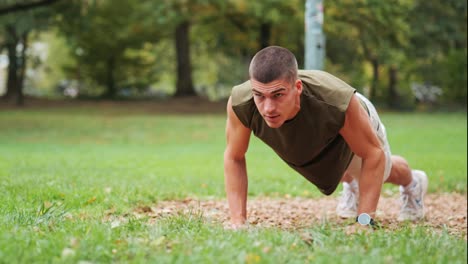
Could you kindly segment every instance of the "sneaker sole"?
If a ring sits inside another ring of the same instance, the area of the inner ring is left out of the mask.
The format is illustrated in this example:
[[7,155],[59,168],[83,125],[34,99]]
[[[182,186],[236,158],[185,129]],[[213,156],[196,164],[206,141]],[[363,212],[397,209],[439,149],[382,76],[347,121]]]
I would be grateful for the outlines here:
[[339,217],[344,219],[353,218],[357,217],[357,212],[349,211],[342,211],[336,214],[339,216]]

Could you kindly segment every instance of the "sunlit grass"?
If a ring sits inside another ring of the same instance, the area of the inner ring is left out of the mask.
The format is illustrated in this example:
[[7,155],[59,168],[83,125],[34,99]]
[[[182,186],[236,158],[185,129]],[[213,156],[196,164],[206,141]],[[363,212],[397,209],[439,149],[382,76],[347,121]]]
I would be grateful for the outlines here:
[[[104,110],[52,109],[39,111],[27,110],[12,110],[0,112],[0,191],[2,195],[0,206],[0,263],[59,262],[75,263],[81,260],[94,262],[223,263],[328,263],[332,262],[361,263],[457,263],[466,262],[466,241],[443,232],[435,233],[428,227],[421,227],[414,230],[403,228],[393,233],[377,232],[369,236],[345,236],[343,228],[331,225],[295,231],[272,229],[259,229],[238,232],[226,231],[220,227],[205,223],[199,214],[174,216],[152,225],[145,219],[126,217],[127,221],[114,228],[109,217],[123,217],[139,205],[151,205],[161,200],[191,197],[224,199],[223,161],[225,117],[221,115],[162,115],[109,113]],[[467,128],[465,114],[407,114],[385,113],[382,118],[386,125],[393,152],[406,157],[414,168],[427,170],[430,179],[430,192],[466,192]],[[320,195],[316,188],[285,165],[267,146],[253,137],[247,157],[249,173],[249,195],[282,196],[286,195],[316,197]],[[313,241],[303,240],[304,231],[313,237]]]

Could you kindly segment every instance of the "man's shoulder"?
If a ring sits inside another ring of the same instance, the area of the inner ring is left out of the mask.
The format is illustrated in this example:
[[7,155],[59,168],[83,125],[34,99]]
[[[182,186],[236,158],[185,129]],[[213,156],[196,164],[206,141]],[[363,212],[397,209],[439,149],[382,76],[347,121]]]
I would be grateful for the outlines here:
[[318,70],[301,70],[298,72],[299,78],[303,83],[304,94],[308,95],[308,94],[312,95],[319,100],[326,102],[326,103],[337,107],[340,111],[344,112],[347,108],[350,100],[356,90],[348,84],[342,80],[335,76],[327,72]]
[[298,76],[302,81],[312,85],[320,86],[320,85],[333,83],[336,85],[343,85],[350,86],[337,77],[327,72],[319,70],[299,70],[298,72]]
[[245,81],[244,83],[237,85],[232,88],[231,95],[232,105],[234,106],[239,105],[248,101],[252,98],[252,94],[250,81]]

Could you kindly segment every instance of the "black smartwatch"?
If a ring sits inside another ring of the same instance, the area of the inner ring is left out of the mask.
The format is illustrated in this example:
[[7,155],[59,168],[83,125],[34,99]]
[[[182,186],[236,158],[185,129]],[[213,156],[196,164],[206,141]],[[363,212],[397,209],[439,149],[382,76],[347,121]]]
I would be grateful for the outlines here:
[[356,218],[356,222],[357,222],[362,225],[368,225],[373,228],[377,228],[378,226],[377,224],[372,218],[369,214],[365,213],[360,213]]

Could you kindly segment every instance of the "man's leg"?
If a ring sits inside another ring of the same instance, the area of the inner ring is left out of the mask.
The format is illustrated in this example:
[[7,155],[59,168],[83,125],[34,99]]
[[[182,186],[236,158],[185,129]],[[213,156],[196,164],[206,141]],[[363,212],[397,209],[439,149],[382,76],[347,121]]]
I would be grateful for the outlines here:
[[418,220],[424,218],[424,204],[423,202],[424,196],[427,190],[428,181],[427,176],[423,171],[417,170],[411,170],[406,160],[399,156],[392,156],[392,168],[389,177],[385,182],[395,184],[400,186],[400,190],[402,205],[398,220],[402,221],[409,220]]
[[411,170],[407,162],[404,158],[400,156],[392,155],[391,158],[392,164],[392,168],[390,172],[388,179],[384,182],[388,183],[392,183],[392,184],[405,186],[411,183],[412,179]]

